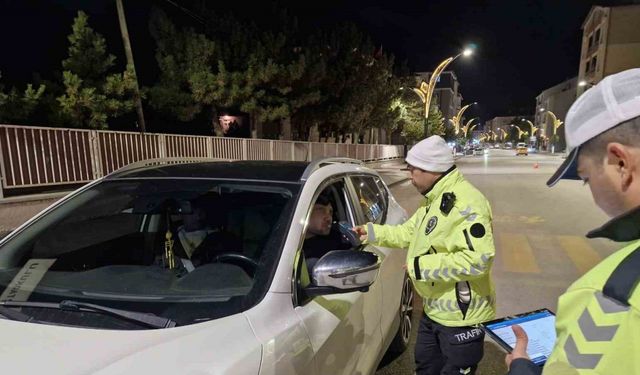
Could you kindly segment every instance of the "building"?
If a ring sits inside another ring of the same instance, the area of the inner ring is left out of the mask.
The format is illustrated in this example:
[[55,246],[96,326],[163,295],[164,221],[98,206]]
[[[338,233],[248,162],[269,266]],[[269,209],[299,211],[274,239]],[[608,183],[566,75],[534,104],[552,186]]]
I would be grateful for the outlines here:
[[[576,99],[578,76],[570,79],[543,91],[536,97],[536,112],[534,122],[535,126],[541,129],[540,135],[544,137],[549,137],[551,144],[553,140],[554,129],[552,119],[547,112],[550,111],[560,120],[564,120],[569,109]],[[566,145],[564,132],[562,126],[556,132],[558,139],[554,146],[554,151],[559,150],[564,150]]]
[[485,122],[484,125],[484,132],[493,132],[496,136],[496,141],[504,141],[505,137],[503,132],[501,130],[509,132],[509,128],[513,121],[516,116],[499,116]]
[[[442,113],[445,120],[445,124],[450,125],[449,121],[456,115],[462,106],[462,96],[459,90],[459,82],[456,75],[453,71],[444,71],[439,75],[437,82],[431,101],[431,105],[437,105]],[[432,72],[419,72],[415,74],[417,87],[423,81],[428,83],[431,76]]]
[[581,55],[578,80],[581,86],[578,90],[578,96],[591,86],[596,84],[605,77],[628,69],[640,67],[640,4],[610,7],[593,6],[585,20],[582,26],[583,33]]

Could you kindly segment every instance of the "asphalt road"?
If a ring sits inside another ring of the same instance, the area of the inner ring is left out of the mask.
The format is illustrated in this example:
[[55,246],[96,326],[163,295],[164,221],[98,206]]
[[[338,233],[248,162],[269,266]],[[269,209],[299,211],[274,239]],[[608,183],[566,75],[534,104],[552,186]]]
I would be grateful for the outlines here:
[[[601,240],[587,240],[584,236],[588,231],[603,224],[608,218],[594,205],[588,188],[578,181],[562,181],[553,188],[548,188],[545,183],[562,161],[562,156],[537,154],[517,157],[510,150],[491,150],[488,156],[471,156],[458,159],[457,164],[467,179],[479,189],[489,200],[492,206],[496,252],[493,275],[497,291],[497,315],[503,316],[546,307],[556,312],[558,297],[570,284],[594,265],[620,247],[611,241]],[[382,177],[392,184],[391,189],[395,197],[408,213],[414,212],[421,198],[409,181],[399,182],[409,172],[399,171],[400,163],[379,167]],[[479,367],[479,374],[505,374],[504,352],[487,338],[485,344],[485,356]],[[412,349],[396,359],[388,358],[376,375],[413,374],[413,354]],[[420,300],[416,300],[413,328],[417,327],[418,313],[422,309]],[[414,329],[412,344],[417,333]]]

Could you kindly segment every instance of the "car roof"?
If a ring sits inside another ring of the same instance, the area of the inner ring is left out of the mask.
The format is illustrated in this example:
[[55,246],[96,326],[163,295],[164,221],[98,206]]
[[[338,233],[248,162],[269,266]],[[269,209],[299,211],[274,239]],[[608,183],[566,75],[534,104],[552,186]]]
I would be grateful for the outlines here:
[[246,180],[290,182],[301,183],[301,178],[310,162],[280,161],[202,161],[200,162],[190,162],[166,164],[145,165],[117,171],[106,177],[106,179],[137,178],[201,178]]
[[268,161],[264,160],[252,161],[219,160],[196,158],[166,158],[145,160],[130,164],[108,175],[104,179],[161,178],[177,178],[226,179],[282,182],[302,184],[316,171],[322,167],[332,164],[340,164],[347,165],[354,169],[363,166],[363,162],[355,159],[335,157],[315,159],[311,162],[291,161]]

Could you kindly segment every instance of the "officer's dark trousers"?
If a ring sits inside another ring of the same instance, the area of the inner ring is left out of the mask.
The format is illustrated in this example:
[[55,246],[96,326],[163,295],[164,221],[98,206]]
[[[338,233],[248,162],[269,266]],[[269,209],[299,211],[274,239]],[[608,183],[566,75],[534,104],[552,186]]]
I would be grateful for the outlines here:
[[484,334],[480,329],[473,327],[447,327],[433,321],[423,314],[419,326],[415,351],[416,375],[446,375],[475,374],[478,364],[483,356],[483,348]]

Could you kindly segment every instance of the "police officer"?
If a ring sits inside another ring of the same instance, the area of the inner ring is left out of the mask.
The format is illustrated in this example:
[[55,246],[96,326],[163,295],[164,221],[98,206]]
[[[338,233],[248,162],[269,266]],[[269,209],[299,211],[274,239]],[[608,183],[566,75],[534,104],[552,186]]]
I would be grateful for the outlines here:
[[527,337],[521,327],[513,327],[517,338],[515,350],[505,358],[511,374],[636,374],[640,374],[640,289],[637,285],[640,280],[640,69],[632,69],[607,77],[582,95],[571,107],[566,118],[565,132],[568,147],[573,151],[547,184],[552,187],[560,178],[581,179],[588,184],[596,204],[613,219],[600,228],[588,233],[587,238],[600,237],[622,242],[633,241],[597,265],[572,285],[559,299],[556,326],[557,339],[552,353],[543,369],[533,365],[526,355]]
[[364,242],[395,248],[408,248],[406,267],[415,288],[424,301],[424,313],[420,323],[415,351],[416,374],[473,374],[483,355],[483,333],[476,325],[495,316],[495,292],[490,273],[495,252],[492,231],[492,217],[490,205],[484,196],[464,178],[454,164],[452,152],[444,140],[438,136],[432,136],[420,142],[410,149],[406,159],[413,184],[425,198],[413,216],[401,226],[369,224],[353,228]]

